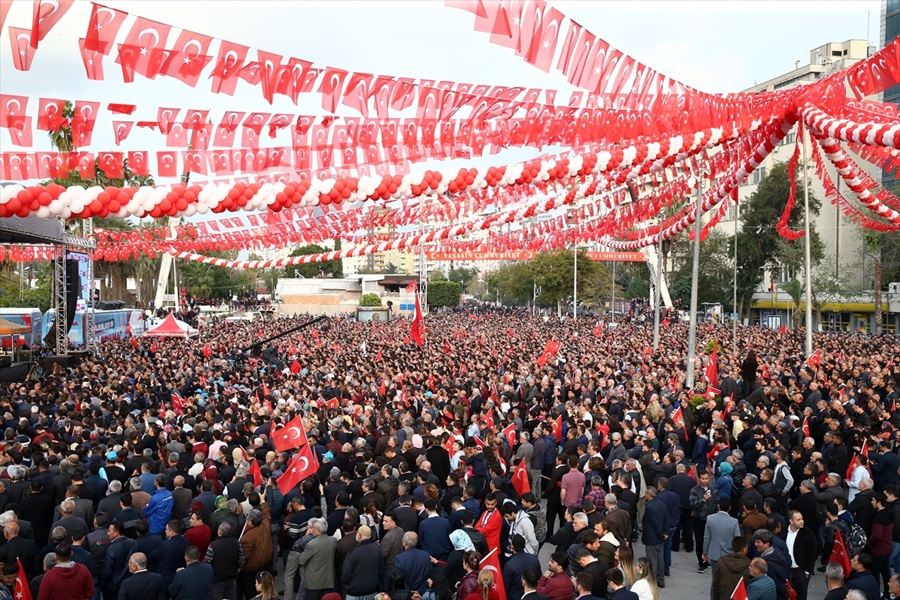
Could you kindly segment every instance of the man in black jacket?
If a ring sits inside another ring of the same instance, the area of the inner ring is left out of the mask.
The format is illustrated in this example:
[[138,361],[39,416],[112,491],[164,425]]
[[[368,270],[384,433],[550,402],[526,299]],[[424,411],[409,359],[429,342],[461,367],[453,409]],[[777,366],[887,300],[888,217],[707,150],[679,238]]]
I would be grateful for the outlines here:
[[173,600],[204,600],[209,599],[213,576],[212,567],[201,560],[199,549],[195,546],[188,546],[185,550],[184,557],[186,566],[178,571],[169,587],[169,594]]
[[791,562],[791,583],[797,594],[797,600],[806,600],[810,575],[812,574],[817,555],[817,541],[815,533],[810,529],[805,527],[804,515],[798,511],[792,509],[788,516],[788,526],[786,534],[786,543],[789,551]]
[[356,533],[357,544],[349,553],[344,560],[342,567],[342,582],[346,593],[345,598],[349,600],[355,600],[360,597],[372,596],[378,592],[379,583],[383,565],[383,557],[379,546],[375,544],[371,538],[371,529],[364,525],[359,527]]
[[147,571],[147,560],[144,554],[139,552],[132,555],[129,560],[129,569],[131,576],[124,580],[120,587],[119,600],[159,600],[166,597],[166,587],[164,579],[161,575]]
[[231,600],[237,599],[236,575],[245,562],[242,548],[237,537],[232,534],[231,525],[225,521],[219,525],[217,539],[211,542],[208,548],[205,561],[211,565],[213,570],[213,582],[210,597]]

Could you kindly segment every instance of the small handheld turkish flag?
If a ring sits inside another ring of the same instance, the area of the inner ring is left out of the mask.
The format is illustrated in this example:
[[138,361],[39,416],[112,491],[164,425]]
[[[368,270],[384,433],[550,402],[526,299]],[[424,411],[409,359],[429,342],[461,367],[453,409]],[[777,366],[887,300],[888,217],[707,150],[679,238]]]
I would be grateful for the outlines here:
[[319,465],[317,458],[312,452],[308,444],[303,447],[288,467],[285,473],[278,479],[277,484],[283,495],[287,495],[295,486],[308,477],[312,476],[317,472]]
[[512,484],[520,498],[526,493],[530,492],[530,483],[526,461],[524,460],[520,460],[512,476],[511,481]]
[[516,431],[515,423],[511,423],[501,431],[506,438],[508,442],[511,449],[515,446],[515,443],[517,438]]
[[287,451],[301,446],[307,443],[304,426],[301,417],[297,416],[281,429],[272,432],[271,438],[277,452],[282,452]]
[[748,595],[745,584],[743,578],[741,578],[730,596],[731,600],[748,600]]
[[262,482],[262,476],[260,467],[258,462],[255,459],[251,461],[250,467],[247,474],[252,475],[253,479],[254,486],[259,486]]

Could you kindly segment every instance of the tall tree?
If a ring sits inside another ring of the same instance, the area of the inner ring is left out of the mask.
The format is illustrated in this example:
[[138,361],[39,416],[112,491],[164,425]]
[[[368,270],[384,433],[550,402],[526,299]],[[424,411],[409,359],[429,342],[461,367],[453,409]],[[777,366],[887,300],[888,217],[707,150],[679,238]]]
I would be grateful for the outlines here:
[[[801,237],[789,243],[777,233],[776,226],[789,196],[790,184],[786,163],[777,163],[753,193],[741,206],[742,227],[738,235],[738,308],[741,315],[749,313],[753,294],[758,288],[764,277],[763,269],[772,269],[783,266],[795,272],[803,268],[804,257],[803,245],[806,241]],[[814,266],[824,257],[824,245],[815,228],[815,217],[819,214],[821,202],[811,193],[809,201],[811,216],[811,259]],[[787,223],[792,230],[802,229],[804,220],[803,202],[799,200]]]
[[[343,273],[342,260],[335,260],[298,265],[292,265],[285,268],[285,277],[297,277],[310,278],[330,276],[337,278],[342,277]],[[292,257],[326,253],[332,250],[316,244],[297,247],[290,255]],[[335,251],[340,249],[339,243],[336,242]]]
[[[730,251],[733,247],[733,237],[717,230],[712,230],[705,241],[701,241],[698,280],[698,307],[705,303],[720,304],[729,312],[734,309],[729,309],[733,303],[733,255]],[[693,257],[692,246],[693,242],[687,234],[680,235],[673,245],[677,250],[675,261],[675,271],[671,276],[669,290],[673,301],[679,300],[683,306],[688,306],[690,302]]]

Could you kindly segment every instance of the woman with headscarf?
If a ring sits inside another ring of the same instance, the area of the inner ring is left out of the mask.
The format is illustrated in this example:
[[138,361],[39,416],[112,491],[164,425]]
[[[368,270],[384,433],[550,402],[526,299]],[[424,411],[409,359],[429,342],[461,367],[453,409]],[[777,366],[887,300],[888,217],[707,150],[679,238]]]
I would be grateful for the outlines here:
[[719,500],[726,498],[730,499],[734,484],[731,474],[733,470],[732,465],[726,461],[723,461],[719,466],[719,477],[715,480],[714,489]]
[[474,551],[475,547],[469,535],[460,528],[450,533],[450,540],[454,548],[448,556],[446,566],[446,578],[451,588],[455,588],[467,572],[464,567],[464,558],[466,553]]

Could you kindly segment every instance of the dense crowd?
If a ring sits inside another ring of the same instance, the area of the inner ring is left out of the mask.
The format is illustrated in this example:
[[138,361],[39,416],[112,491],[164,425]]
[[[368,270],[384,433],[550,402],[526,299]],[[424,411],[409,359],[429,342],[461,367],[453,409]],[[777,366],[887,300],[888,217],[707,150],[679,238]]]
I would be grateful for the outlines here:
[[283,336],[255,353],[238,349],[301,325],[308,317],[215,324],[195,339],[122,340],[103,344],[99,355],[67,369],[56,367],[37,379],[0,388],[3,433],[0,478],[0,591],[12,594],[26,582],[38,600],[284,598],[519,600],[596,598],[658,600],[676,552],[689,552],[709,581],[711,599],[727,599],[741,584],[753,600],[806,600],[809,580],[824,575],[829,600],[887,597],[900,591],[891,574],[900,573],[900,428],[894,362],[900,343],[895,337],[817,333],[814,358],[803,354],[801,332],[741,327],[733,350],[730,326],[700,325],[696,386],[685,385],[687,325],[666,313],[658,352],[651,349],[652,319],[630,314],[613,328],[590,319],[550,319],[482,308],[426,317],[427,339],[422,349],[409,340],[407,321],[363,325],[352,319],[331,319]]

